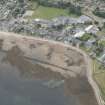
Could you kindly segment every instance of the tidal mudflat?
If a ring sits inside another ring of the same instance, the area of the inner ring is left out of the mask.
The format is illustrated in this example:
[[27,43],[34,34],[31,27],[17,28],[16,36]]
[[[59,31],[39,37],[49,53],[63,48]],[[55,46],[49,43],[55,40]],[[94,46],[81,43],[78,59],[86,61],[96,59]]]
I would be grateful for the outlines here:
[[[26,77],[22,76],[25,72],[23,69],[23,71],[14,65],[8,62],[5,62],[4,57],[7,55],[3,52],[0,52],[0,104],[3,105],[67,105],[69,100],[64,96],[64,82],[63,80],[59,80],[41,79],[37,77],[37,78]],[[16,61],[16,58],[12,58],[15,59]],[[17,62],[18,64],[18,59]],[[22,63],[24,64],[24,62]],[[22,65],[24,66],[26,65]],[[24,68],[26,67],[22,67]],[[37,69],[37,66],[36,67]]]
[[69,47],[62,46],[61,44],[53,43],[46,41],[44,41],[40,39],[14,35],[7,35],[3,34],[1,35],[0,36],[0,104],[3,105],[98,105],[93,89],[89,83],[87,78],[86,75],[86,63],[82,54],[74,49]]

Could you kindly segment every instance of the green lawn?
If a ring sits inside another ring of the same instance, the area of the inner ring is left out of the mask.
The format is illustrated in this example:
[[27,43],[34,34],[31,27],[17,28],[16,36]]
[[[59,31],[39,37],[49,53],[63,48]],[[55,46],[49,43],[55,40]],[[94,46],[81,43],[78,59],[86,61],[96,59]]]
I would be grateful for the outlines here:
[[87,34],[87,33],[83,35],[80,39],[80,40],[84,41],[88,41],[90,39],[94,38],[93,35]]
[[100,89],[103,99],[105,100],[105,72],[97,74],[94,76],[94,78],[98,85]]
[[45,7],[40,5],[38,6],[36,2],[32,1],[34,2],[31,2],[32,7],[31,5],[30,9],[34,11],[34,15],[33,13],[32,17],[27,17],[32,19],[37,18],[50,19],[61,15],[66,16],[78,17],[77,16],[76,14],[71,14],[73,13],[69,14],[68,13],[67,9],[63,9],[51,7]]
[[101,73],[105,72],[105,68],[96,60],[93,60],[93,71],[94,69],[93,74],[95,74]]
[[69,15],[67,11],[68,10],[56,8],[50,7],[46,7],[40,6],[34,11],[34,15],[33,13],[32,18],[39,18],[50,19],[61,15],[68,16],[74,16],[74,17],[77,15],[71,14]]
[[101,40],[100,42],[99,40],[99,44],[105,47],[105,40]]
[[87,48],[83,45],[80,45],[80,49],[81,49],[87,53],[88,55],[91,51],[91,48]]

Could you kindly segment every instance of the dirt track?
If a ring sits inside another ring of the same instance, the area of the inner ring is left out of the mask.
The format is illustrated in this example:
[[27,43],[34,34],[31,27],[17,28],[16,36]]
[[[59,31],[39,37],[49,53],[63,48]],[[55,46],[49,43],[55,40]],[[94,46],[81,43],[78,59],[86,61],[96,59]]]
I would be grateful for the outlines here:
[[[11,64],[15,65],[16,66],[21,70],[29,70],[28,67],[32,69],[34,71],[32,64],[27,61],[23,60],[25,59],[30,60],[28,61],[32,60],[36,61],[38,65],[41,65],[41,67],[48,68],[52,71],[54,72],[60,73],[66,79],[65,81],[69,83],[66,87],[68,91],[67,90],[68,95],[74,95],[78,101],[78,105],[98,105],[97,103],[98,101],[99,105],[103,105],[99,90],[97,86],[97,85],[92,78],[91,61],[89,57],[82,51],[78,49],[71,46],[60,43],[54,41],[50,41],[43,39],[30,37],[18,35],[13,33],[0,32],[0,46],[1,50],[7,52],[7,58]],[[17,63],[11,56],[13,57],[17,57],[17,60],[22,62]],[[26,68],[24,69],[22,65],[23,62],[25,62]],[[21,58],[24,57],[24,59]],[[52,72],[50,73],[53,74]],[[97,97],[97,102],[96,100]],[[95,96],[94,95],[95,92]]]

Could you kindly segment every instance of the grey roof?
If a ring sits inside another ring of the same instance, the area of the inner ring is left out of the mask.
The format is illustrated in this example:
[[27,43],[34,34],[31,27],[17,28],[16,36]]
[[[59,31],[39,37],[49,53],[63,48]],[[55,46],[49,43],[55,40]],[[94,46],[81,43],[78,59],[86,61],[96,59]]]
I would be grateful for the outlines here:
[[86,47],[91,48],[93,46],[96,41],[95,37],[94,39],[90,39],[84,43]]
[[63,16],[59,16],[59,17],[52,19],[52,20],[55,25],[59,24],[57,25],[62,24],[63,24],[63,25],[68,23],[69,19],[69,17]]
[[83,22],[93,21],[92,20],[90,17],[83,15],[79,17],[78,21]]
[[96,41],[95,37],[94,39],[89,39],[88,42],[91,43],[97,42]]
[[59,22],[61,24],[75,24],[82,23],[91,22],[92,20],[90,17],[83,15],[78,18],[72,18],[68,16],[60,16],[58,17],[53,19],[54,22]]
[[78,21],[77,20],[79,19],[73,18],[69,18],[68,24],[78,24]]

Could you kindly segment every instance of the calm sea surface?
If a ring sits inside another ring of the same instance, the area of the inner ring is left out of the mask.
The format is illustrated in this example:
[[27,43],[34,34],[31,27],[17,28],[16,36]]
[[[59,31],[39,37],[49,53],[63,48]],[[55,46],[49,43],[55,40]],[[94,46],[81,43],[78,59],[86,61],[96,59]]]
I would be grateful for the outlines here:
[[[69,101],[68,99],[64,94],[64,85],[63,80],[56,81],[54,80],[47,80],[37,79],[22,77],[20,71],[17,67],[12,65],[7,61],[4,60],[6,56],[6,53],[0,51],[0,105],[69,105]],[[70,105],[74,105],[72,100]],[[14,57],[13,59],[15,59]]]

